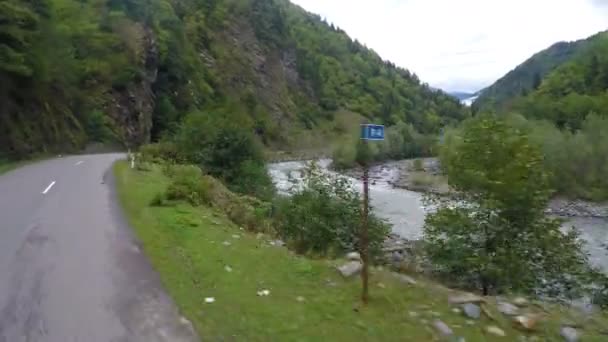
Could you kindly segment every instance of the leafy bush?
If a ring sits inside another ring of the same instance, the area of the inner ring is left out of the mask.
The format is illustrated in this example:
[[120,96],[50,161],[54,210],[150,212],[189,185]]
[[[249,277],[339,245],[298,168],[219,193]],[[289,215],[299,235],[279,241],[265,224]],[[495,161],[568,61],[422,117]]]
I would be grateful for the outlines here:
[[202,205],[211,206],[225,213],[234,223],[251,231],[272,232],[271,204],[253,197],[238,195],[230,191],[226,186],[216,179],[208,175],[204,175],[198,166],[188,165],[168,165],[164,166],[164,172],[172,181],[165,192],[157,195],[152,201],[152,205],[161,206],[166,205],[174,201],[185,201],[195,206]]
[[[305,186],[291,197],[280,199],[277,204],[277,230],[282,237],[294,245],[297,252],[301,253],[310,252],[323,254],[342,253],[359,249],[358,240],[362,212],[360,197],[357,191],[352,188],[348,180],[342,177],[331,177],[322,172],[315,163],[311,163],[306,173]],[[370,252],[374,255],[379,255],[381,245],[389,231],[388,225],[370,213],[369,223],[370,241]]]
[[85,123],[85,131],[88,136],[89,140],[95,142],[110,142],[116,140],[116,135],[112,132],[111,125],[111,120],[105,114],[100,111],[93,111],[88,114]]
[[354,142],[349,142],[340,144],[334,149],[332,158],[333,162],[332,166],[339,170],[347,169],[355,166],[356,162],[356,146]]
[[248,122],[241,122],[236,118],[226,118],[222,115],[210,115],[206,113],[195,112],[187,116],[177,133],[175,140],[180,156],[189,163],[197,164],[211,175],[226,182],[230,189],[244,194],[257,196],[264,199],[270,199],[274,191],[271,179],[266,169],[261,147],[248,128]]
[[427,251],[439,274],[463,286],[481,289],[485,294],[509,291],[535,292],[539,291],[552,296],[578,296],[587,284],[593,271],[589,266],[576,229],[562,234],[560,221],[544,217],[544,212],[551,193],[548,176],[543,167],[543,159],[540,151],[523,132],[509,125],[503,120],[487,116],[482,116],[466,123],[462,130],[462,136],[443,160],[451,186],[457,191],[460,205],[455,205],[453,199],[433,198],[438,210],[427,217],[424,229]]
[[271,178],[269,177],[267,169],[264,163],[259,161],[246,160],[241,164],[237,173],[238,175],[231,183],[231,189],[239,193],[253,195],[263,200],[270,201],[273,197],[275,193],[275,188]]
[[190,165],[179,165],[173,167],[173,174],[172,181],[166,192],[166,198],[169,200],[183,200],[188,202],[195,206],[210,203],[209,192],[210,183],[203,178],[201,169],[196,166]]
[[180,160],[179,153],[175,144],[171,142],[161,142],[159,143],[149,144],[141,146],[139,151],[141,160],[145,162],[154,162],[158,163],[167,162],[175,163]]
[[561,130],[549,121],[540,121],[528,120],[519,115],[512,114],[507,117],[510,124],[523,131],[527,132],[532,142],[541,147],[543,154],[543,165],[550,175],[551,185],[560,195],[598,201],[608,200],[608,178],[604,176],[608,173],[608,119],[595,114],[590,114],[584,121],[580,130],[573,132],[566,130]]

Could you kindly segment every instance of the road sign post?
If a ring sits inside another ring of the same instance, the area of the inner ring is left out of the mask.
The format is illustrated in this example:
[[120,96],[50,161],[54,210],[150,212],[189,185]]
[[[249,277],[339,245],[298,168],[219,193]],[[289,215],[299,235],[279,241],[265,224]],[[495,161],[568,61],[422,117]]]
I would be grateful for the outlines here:
[[[369,158],[365,158],[361,161],[364,169],[363,172],[363,207],[360,232],[360,251],[363,267],[361,274],[362,280],[362,300],[364,304],[367,304],[369,296],[369,212]],[[380,125],[368,125],[361,125],[361,138],[366,149],[369,141],[379,141],[384,140],[385,133],[384,126]]]

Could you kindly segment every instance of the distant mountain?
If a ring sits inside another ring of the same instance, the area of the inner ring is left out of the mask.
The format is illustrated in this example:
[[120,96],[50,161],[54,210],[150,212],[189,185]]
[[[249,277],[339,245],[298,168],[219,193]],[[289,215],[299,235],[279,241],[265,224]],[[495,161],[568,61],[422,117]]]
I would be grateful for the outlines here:
[[560,42],[553,45],[547,49],[536,54],[500,79],[495,83],[489,87],[482,90],[479,97],[473,105],[473,111],[488,110],[497,110],[508,109],[515,98],[526,95],[539,87],[543,80],[553,71],[564,64],[570,61],[576,56],[584,51],[594,40],[598,39],[599,34],[589,38],[572,42]]
[[588,115],[593,114],[608,118],[608,30],[586,39],[572,43],[559,43],[544,51],[539,53],[504,77],[492,86],[482,91],[480,97],[475,101],[473,110],[494,110],[498,112],[514,111],[532,119],[549,120],[561,128],[576,130],[582,127]]

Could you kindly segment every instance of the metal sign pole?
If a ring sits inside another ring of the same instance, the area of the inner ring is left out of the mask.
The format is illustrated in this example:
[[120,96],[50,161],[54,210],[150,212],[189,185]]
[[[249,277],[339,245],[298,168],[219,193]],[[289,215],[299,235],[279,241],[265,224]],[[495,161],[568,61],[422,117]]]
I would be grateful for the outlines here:
[[[369,290],[369,238],[369,228],[368,224],[369,210],[369,166],[366,160],[364,164],[363,183],[363,212],[360,236],[361,246],[361,255],[363,266],[361,274],[362,280],[362,296],[361,298],[364,304],[368,304]],[[365,139],[364,144],[369,143]]]
[[369,140],[379,141],[384,140],[385,134],[383,125],[377,125],[366,124],[361,126],[361,137],[365,151],[364,150],[360,161],[364,169],[363,178],[363,207],[359,241],[359,245],[362,263],[362,270],[361,274],[362,282],[362,291],[361,298],[364,305],[368,303],[369,295],[369,264],[370,260],[369,251],[369,203],[370,199],[369,186],[369,171],[370,153],[368,143]]

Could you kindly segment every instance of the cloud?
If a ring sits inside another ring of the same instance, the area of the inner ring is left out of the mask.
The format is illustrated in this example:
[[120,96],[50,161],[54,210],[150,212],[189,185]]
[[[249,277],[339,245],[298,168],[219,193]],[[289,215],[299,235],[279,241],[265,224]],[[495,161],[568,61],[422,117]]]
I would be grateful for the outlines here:
[[422,80],[434,86],[449,90],[476,90],[488,85],[534,54],[558,41],[569,41],[584,38],[608,27],[608,0],[458,0],[291,0],[306,9],[318,14],[345,30],[348,34],[375,50],[383,57],[418,74]]

